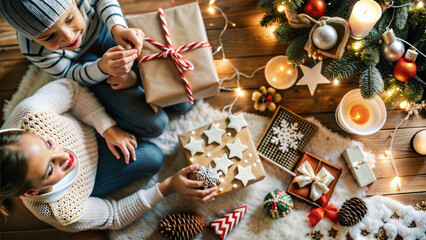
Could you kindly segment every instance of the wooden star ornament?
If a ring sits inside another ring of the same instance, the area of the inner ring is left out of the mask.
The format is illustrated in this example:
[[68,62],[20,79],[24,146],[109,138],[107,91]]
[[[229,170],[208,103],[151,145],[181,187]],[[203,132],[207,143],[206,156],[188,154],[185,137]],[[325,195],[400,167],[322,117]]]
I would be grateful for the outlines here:
[[307,85],[309,89],[311,96],[313,96],[318,84],[326,84],[331,82],[321,74],[322,65],[322,61],[318,63],[312,68],[303,65],[299,65],[304,75],[302,78],[296,85]]

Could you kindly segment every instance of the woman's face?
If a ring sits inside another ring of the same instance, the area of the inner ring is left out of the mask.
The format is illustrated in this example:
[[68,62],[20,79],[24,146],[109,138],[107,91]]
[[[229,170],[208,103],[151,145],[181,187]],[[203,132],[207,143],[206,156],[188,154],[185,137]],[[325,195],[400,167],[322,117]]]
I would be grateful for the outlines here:
[[80,46],[82,41],[82,37],[85,30],[86,26],[84,19],[76,5],[72,3],[69,9],[62,15],[58,21],[44,32],[37,36],[34,40],[36,42],[50,50],[70,50],[72,51],[78,49]]
[[38,189],[41,192],[49,192],[52,186],[57,183],[76,167],[76,162],[72,156],[62,148],[58,143],[50,141],[46,141],[36,135],[28,134],[22,135],[22,137],[17,146],[20,150],[24,152],[28,158],[28,170],[27,179],[31,181],[34,189]]

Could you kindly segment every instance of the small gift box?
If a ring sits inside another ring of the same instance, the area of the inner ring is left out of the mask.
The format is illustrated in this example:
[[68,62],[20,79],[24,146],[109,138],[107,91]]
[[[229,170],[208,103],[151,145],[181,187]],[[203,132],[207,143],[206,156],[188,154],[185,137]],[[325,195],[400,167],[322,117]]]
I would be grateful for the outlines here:
[[200,164],[200,169],[190,177],[194,179],[205,181],[206,188],[217,186],[216,192],[218,196],[231,192],[244,187],[261,180],[265,177],[265,172],[261,161],[258,155],[247,125],[242,114],[236,116],[232,116],[213,122],[194,130],[179,135],[179,141],[182,147],[183,153],[189,165],[194,164]]
[[342,154],[343,159],[345,160],[347,164],[349,169],[360,187],[363,187],[376,181],[377,180],[373,172],[358,145],[345,150]]
[[341,173],[342,168],[308,152],[304,152],[296,166],[295,176],[292,180],[287,190],[288,193],[294,196],[310,203],[318,207],[319,207],[319,199],[324,195],[327,200],[329,200],[333,192]]
[[219,93],[219,82],[213,59],[211,48],[209,44],[202,16],[199,7],[197,3],[191,3],[164,10],[161,9],[157,12],[136,15],[127,17],[127,22],[130,27],[140,28],[145,33],[146,37],[139,62],[147,103],[154,107],[164,107],[187,101],[214,96]]

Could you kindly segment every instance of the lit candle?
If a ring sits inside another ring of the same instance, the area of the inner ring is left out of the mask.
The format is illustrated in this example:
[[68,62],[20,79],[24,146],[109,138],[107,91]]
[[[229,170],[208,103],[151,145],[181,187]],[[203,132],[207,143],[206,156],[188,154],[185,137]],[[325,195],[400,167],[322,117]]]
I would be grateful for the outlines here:
[[370,118],[370,114],[369,110],[366,106],[361,104],[357,104],[351,108],[349,113],[353,122],[354,122],[361,125],[366,123],[369,119]]
[[349,20],[349,24],[351,31],[351,35],[353,38],[360,39],[364,38],[370,31],[374,26],[381,16],[382,10],[379,4],[372,0],[361,0],[355,4],[351,13]]

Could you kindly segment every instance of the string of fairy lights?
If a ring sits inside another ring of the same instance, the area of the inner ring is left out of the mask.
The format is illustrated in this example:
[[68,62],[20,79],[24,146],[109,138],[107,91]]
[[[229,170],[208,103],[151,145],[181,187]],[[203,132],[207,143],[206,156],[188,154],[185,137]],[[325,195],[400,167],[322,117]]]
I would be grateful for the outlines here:
[[[230,104],[226,105],[223,109],[224,112],[227,111],[232,115],[232,108],[237,101],[239,97],[245,95],[240,86],[240,78],[244,77],[248,79],[253,78],[257,72],[265,68],[265,65],[261,66],[253,71],[250,75],[240,72],[226,57],[224,45],[222,39],[223,36],[229,25],[236,28],[237,24],[229,20],[227,16],[221,8],[215,5],[216,0],[210,0],[208,10],[211,14],[215,14],[216,10],[219,11],[225,21],[224,27],[220,33],[218,39],[219,45],[212,55],[215,55],[221,53],[223,62],[230,66],[234,72],[230,77],[220,78],[220,89],[226,91],[236,91],[236,96]],[[402,109],[408,112],[407,116],[399,123],[392,133],[389,147],[384,151],[384,156],[390,160],[395,174],[395,176],[392,181],[392,187],[401,191],[401,181],[395,162],[394,156],[392,153],[393,144],[397,129],[414,113],[418,116],[418,111],[426,108],[426,106],[424,102],[420,104],[413,104],[406,101],[402,101],[399,106]],[[236,88],[231,88],[223,87],[222,84],[225,81],[233,80],[234,78],[236,82]],[[362,41],[356,41],[350,46],[353,50],[357,51],[362,49]],[[423,56],[426,57],[426,55],[420,51],[411,44],[403,39],[398,38],[398,40],[402,41],[414,49]],[[424,7],[424,3],[420,0],[413,3],[407,3],[410,5],[420,8]],[[277,11],[281,12],[285,11],[285,3],[277,4]],[[395,6],[393,2],[385,8],[398,8],[408,5],[406,4]],[[332,81],[334,85],[340,85],[340,79],[333,79]],[[387,93],[390,96],[395,93],[395,90],[388,90]],[[423,84],[426,85],[424,81],[417,76],[414,77]],[[393,20],[392,16],[389,27]],[[397,92],[400,89],[396,89]]]

